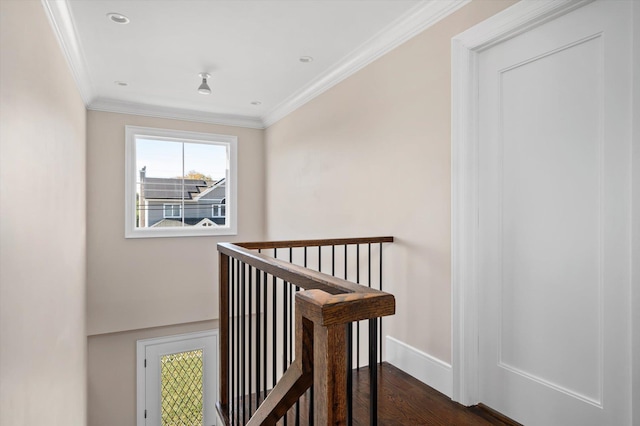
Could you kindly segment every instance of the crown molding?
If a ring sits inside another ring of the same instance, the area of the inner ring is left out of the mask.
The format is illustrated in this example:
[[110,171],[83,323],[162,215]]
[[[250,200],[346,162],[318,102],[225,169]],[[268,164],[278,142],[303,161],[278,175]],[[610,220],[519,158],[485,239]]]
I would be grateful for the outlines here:
[[264,127],[269,127],[295,110],[355,73],[377,59],[459,9],[467,4],[472,0],[435,0],[421,3],[411,9],[388,25],[359,47],[346,56],[343,60],[307,85],[290,96],[263,117]]
[[80,95],[85,105],[88,106],[93,99],[94,95],[91,82],[90,77],[81,46],[74,23],[72,14],[69,6],[67,0],[40,0],[68,64]]
[[392,22],[362,45],[350,53],[333,67],[290,96],[261,118],[229,114],[221,114],[140,104],[101,98],[96,99],[80,41],[77,34],[68,0],[41,0],[48,18],[68,63],[80,94],[87,108],[91,110],[133,114],[164,118],[169,118],[215,124],[263,129],[268,127],[393,49],[441,20],[470,2],[472,0],[433,0],[420,3]]
[[87,107],[89,110],[137,115],[160,118],[173,119],[206,123],[220,125],[249,128],[264,129],[264,124],[260,118],[241,115],[225,114],[174,108],[150,105],[121,101],[110,99],[99,98],[94,101]]

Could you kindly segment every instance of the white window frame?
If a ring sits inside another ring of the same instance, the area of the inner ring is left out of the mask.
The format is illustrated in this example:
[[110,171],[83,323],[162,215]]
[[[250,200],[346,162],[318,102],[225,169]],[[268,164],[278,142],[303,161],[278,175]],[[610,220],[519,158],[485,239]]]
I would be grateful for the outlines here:
[[[230,235],[237,235],[237,140],[237,136],[174,130],[133,126],[125,126],[125,133],[125,238],[176,237]],[[226,191],[226,206],[225,225],[214,227],[158,227],[136,228],[136,183],[138,176],[138,172],[136,168],[136,141],[138,137],[160,140],[181,142],[226,145],[228,154],[227,162]]]
[[[158,413],[153,414],[147,406],[147,400],[151,397],[148,393],[157,391],[159,396],[161,384],[159,380],[160,371],[157,371],[157,379],[149,368],[159,369],[158,363],[146,356],[152,353],[157,355],[175,353],[175,348],[180,347],[178,351],[203,350],[203,420],[205,425],[216,425],[218,421],[215,405],[218,400],[219,376],[218,378],[219,362],[218,329],[169,336],[138,340],[136,346],[136,378],[137,384],[136,395],[137,401],[136,426],[160,426],[151,424]],[[211,339],[213,343],[207,346],[202,344],[205,339]]]
[[[164,203],[163,206],[163,218],[174,218],[172,219],[178,218],[182,218],[182,204],[176,203]],[[167,213],[167,209],[166,211],[167,206],[172,206],[172,211],[174,210],[173,207],[178,207],[178,215],[176,216],[168,216]]]

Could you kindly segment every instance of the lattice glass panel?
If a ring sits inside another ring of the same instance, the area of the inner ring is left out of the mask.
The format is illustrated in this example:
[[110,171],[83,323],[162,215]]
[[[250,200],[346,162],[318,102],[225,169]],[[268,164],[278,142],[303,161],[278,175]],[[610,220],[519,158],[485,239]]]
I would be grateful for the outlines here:
[[197,350],[178,353],[162,356],[161,361],[162,426],[202,426],[203,422],[203,350]]

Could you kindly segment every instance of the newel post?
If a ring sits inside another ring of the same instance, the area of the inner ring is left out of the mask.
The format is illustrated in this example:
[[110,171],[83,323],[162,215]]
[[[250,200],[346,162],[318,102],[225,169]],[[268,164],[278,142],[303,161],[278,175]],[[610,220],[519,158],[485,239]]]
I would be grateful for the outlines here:
[[229,256],[219,252],[219,306],[220,348],[219,352],[220,356],[220,377],[219,375],[220,384],[219,401],[221,406],[228,407],[229,385],[229,326]]
[[316,425],[346,425],[347,417],[347,404],[346,383],[347,379],[346,356],[346,329],[344,324],[340,324],[325,326],[317,322],[314,325],[314,399],[315,413],[314,420]]

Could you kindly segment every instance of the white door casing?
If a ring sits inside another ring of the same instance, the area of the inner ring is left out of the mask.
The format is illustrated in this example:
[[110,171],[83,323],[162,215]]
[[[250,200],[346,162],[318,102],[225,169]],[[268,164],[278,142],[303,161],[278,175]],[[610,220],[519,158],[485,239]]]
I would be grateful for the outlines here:
[[217,416],[215,406],[217,401],[218,385],[218,330],[212,330],[203,331],[141,340],[137,342],[137,417],[136,425],[141,426],[161,426],[161,407],[162,403],[161,390],[161,360],[163,356],[202,349],[203,387],[203,426],[217,425]]
[[[631,400],[630,296],[631,292],[631,165],[630,161],[631,3],[547,2],[524,1],[453,39],[453,345],[454,399],[468,405],[482,401],[516,418],[524,408],[514,401],[519,393],[510,388],[535,383],[527,398],[538,398],[541,392],[560,395],[558,404],[586,406],[582,421],[570,416],[562,420],[563,410],[547,410],[549,417],[540,424],[567,424],[574,419],[580,424],[630,424]],[[542,417],[532,412],[522,417],[533,423]],[[544,409],[530,400],[524,404]]]

